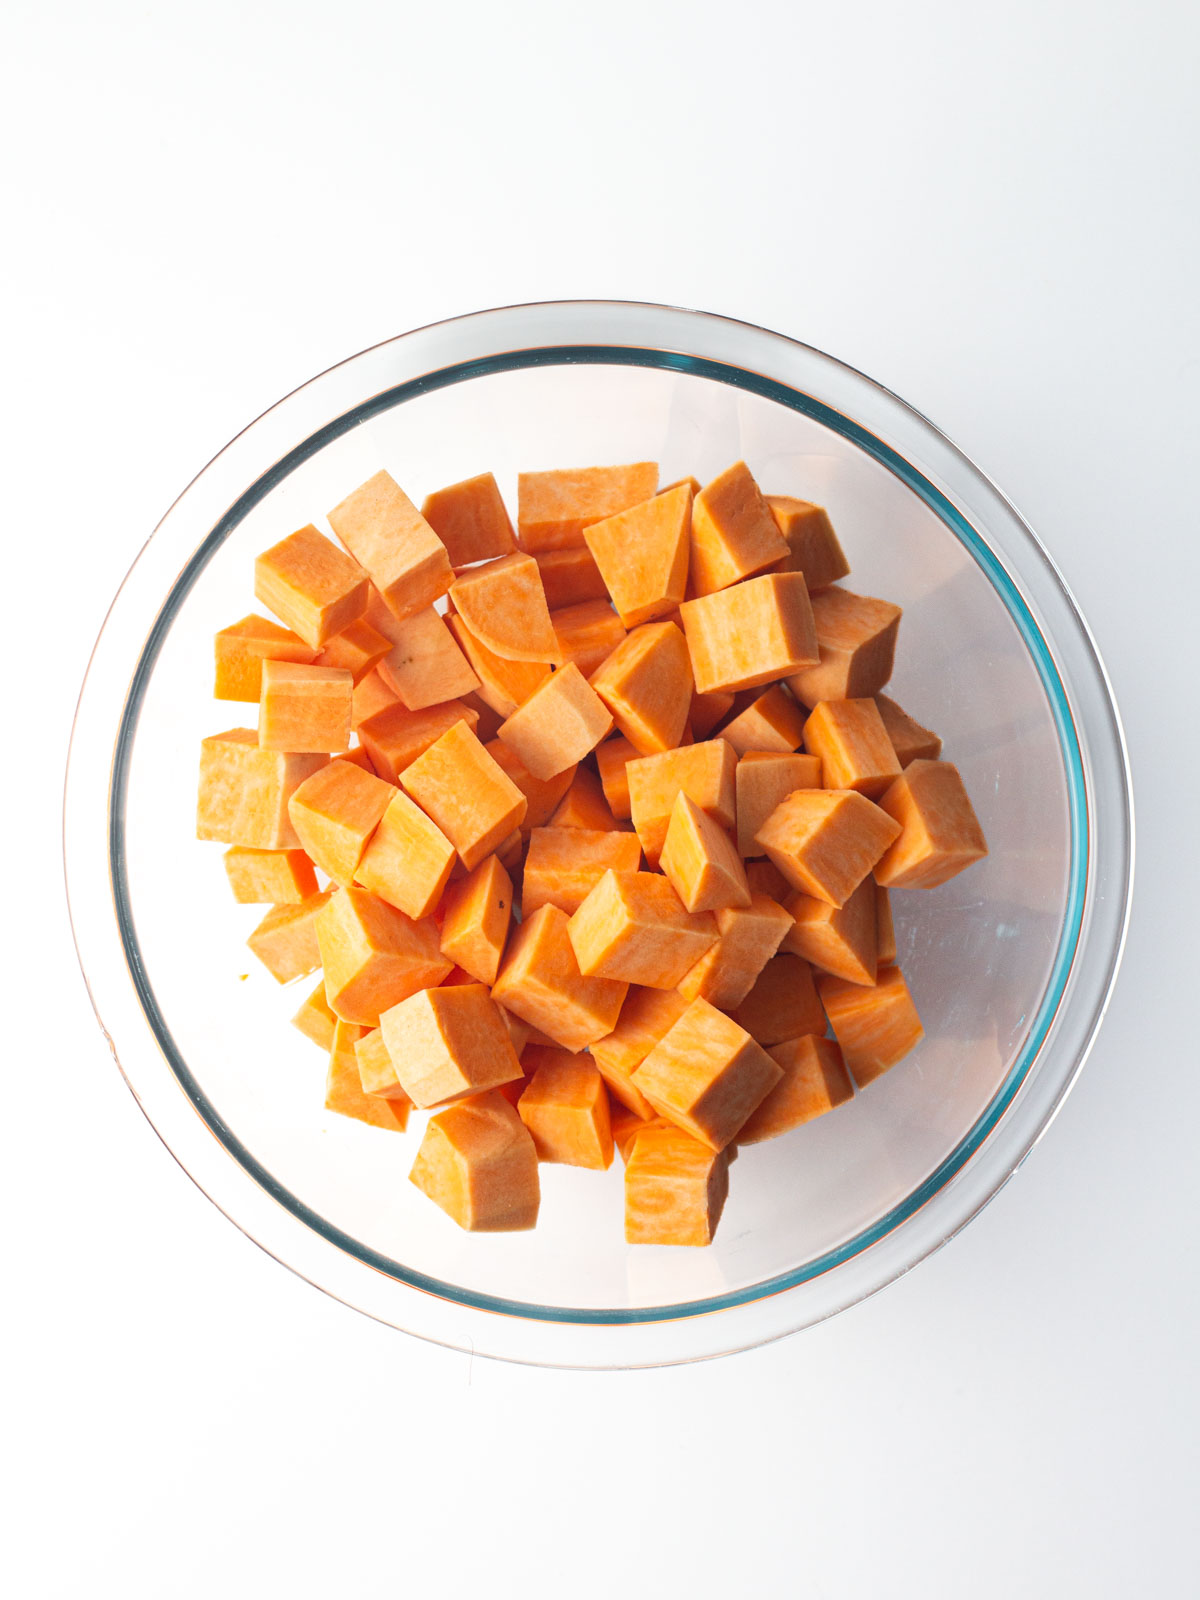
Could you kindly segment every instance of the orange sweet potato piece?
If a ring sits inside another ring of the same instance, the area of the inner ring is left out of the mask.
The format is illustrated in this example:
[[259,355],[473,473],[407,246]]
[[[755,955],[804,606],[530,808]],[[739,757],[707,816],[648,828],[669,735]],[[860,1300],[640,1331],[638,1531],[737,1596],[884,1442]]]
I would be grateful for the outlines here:
[[803,572],[810,593],[828,586],[849,574],[850,568],[825,509],[812,503],[786,496],[767,495],[766,500],[776,523],[788,546],[788,553],[773,570]]
[[736,810],[739,853],[745,858],[761,855],[763,850],[756,840],[757,832],[779,803],[795,790],[821,787],[822,773],[819,759],[808,755],[750,751],[739,760],[736,771]]
[[499,736],[536,778],[546,781],[576,765],[612,731],[613,718],[573,661],[548,677],[500,727]]
[[517,1112],[532,1136],[539,1160],[605,1171],[613,1160],[613,1141],[607,1091],[595,1063],[585,1054],[574,1053],[557,1047],[529,1047],[522,1064],[529,1080],[517,1104]]
[[354,873],[357,882],[418,922],[433,913],[441,898],[456,859],[455,848],[434,823],[405,793],[394,791]]
[[896,964],[897,948],[893,918],[888,889],[876,883],[875,888],[877,924],[877,965],[887,965]]
[[787,679],[796,698],[811,707],[822,701],[875,696],[891,676],[902,608],[882,600],[856,595],[835,585],[811,597],[811,610],[819,660],[803,666]]
[[596,763],[605,799],[615,819],[622,821],[629,819],[631,814],[629,785],[626,767],[628,762],[639,754],[625,736],[615,736],[605,741],[596,749]]
[[290,754],[260,749],[256,730],[234,729],[202,740],[197,807],[196,838],[266,850],[299,848],[300,841],[288,815],[288,802],[298,786],[328,762],[325,754]]
[[412,1102],[398,1080],[380,1027],[365,1032],[356,1041],[354,1047],[363,1093],[393,1102],[393,1109],[404,1114],[405,1120]]
[[788,546],[758,486],[744,461],[737,461],[703,488],[695,498],[691,520],[690,589],[700,597],[722,590],[788,556]]
[[619,1102],[610,1103],[610,1126],[615,1149],[620,1155],[623,1162],[627,1163],[636,1137],[649,1126],[672,1126],[652,1112],[648,1117],[641,1116]]
[[328,1004],[323,976],[307,997],[291,1020],[293,1025],[309,1039],[327,1052],[332,1049],[337,1019]]
[[550,613],[557,641],[559,658],[564,662],[574,662],[585,678],[591,676],[626,637],[626,629],[621,619],[606,599],[591,599]]
[[631,816],[649,864],[657,865],[665,840],[675,799],[682,792],[723,827],[732,827],[735,820],[735,778],[737,759],[732,747],[722,739],[716,739],[629,761],[626,771],[629,788]]
[[318,890],[312,863],[302,849],[269,851],[232,846],[225,852],[224,861],[227,876],[236,901],[240,903],[283,904],[298,904]]
[[398,1082],[416,1107],[429,1108],[484,1092],[523,1076],[509,1032],[485,985],[474,983],[423,989],[382,1012],[380,1020],[381,1032]]
[[392,1100],[365,1094],[362,1089],[356,1046],[372,1031],[360,1025],[340,1020],[336,1024],[327,1077],[325,1104],[326,1109],[384,1130],[403,1131],[407,1124],[409,1105],[407,1100]]
[[894,701],[886,695],[878,694],[874,698],[886,731],[902,770],[915,759],[938,760],[941,754],[942,744],[940,737],[917,722]]
[[523,820],[527,806],[525,796],[484,748],[469,727],[459,721],[399,774],[402,787],[436,823],[456,849],[469,871],[497,847]]
[[306,664],[313,663],[315,651],[293,631],[252,613],[219,632],[214,636],[214,694],[215,698],[258,703],[260,696],[262,662],[267,659],[284,660]]
[[608,599],[608,592],[602,575],[591,553],[584,545],[574,547],[540,552],[535,555],[550,612],[592,599]]
[[584,544],[584,528],[649,499],[657,489],[658,469],[655,463],[641,462],[628,465],[520,473],[518,480],[518,536],[521,547],[528,552],[541,552]]
[[364,614],[328,642],[312,664],[320,667],[341,669],[350,672],[355,686],[375,668],[391,650],[391,642],[388,636],[375,627]]
[[591,676],[591,685],[609,710],[620,731],[643,756],[671,749],[681,742],[692,695],[691,671],[686,641],[674,622],[649,623],[633,630]]
[[558,647],[537,563],[528,553],[516,552],[459,574],[450,591],[455,610],[472,634],[489,650],[505,659],[538,663],[558,660]]
[[360,744],[339,755],[337,759],[354,765],[364,772],[372,776],[378,776],[366,750]]
[[316,919],[332,893],[331,887],[315,893],[299,903],[272,906],[245,942],[281,984],[315,971],[321,963],[315,928]]
[[[554,812],[569,790],[577,774],[577,767],[570,766],[546,780],[536,778],[523,763],[515,750],[501,739],[497,738],[484,746],[488,752],[526,798],[526,811],[518,832],[520,840],[527,839],[534,828],[545,826]],[[497,846],[498,853],[503,849]]]
[[876,980],[878,928],[875,882],[868,874],[840,909],[827,902],[801,893],[790,898],[785,908],[794,920],[784,944],[785,950],[803,958],[815,966],[853,983],[872,985]]
[[900,773],[901,768],[874,700],[870,698],[820,702],[814,707],[804,726],[804,742],[807,750],[820,758],[825,784],[831,789],[852,789],[876,800]]
[[755,838],[793,887],[836,906],[843,905],[900,833],[900,824],[865,797],[852,791],[798,790],[785,797],[760,827]]
[[258,555],[255,565],[255,596],[315,652],[364,613],[367,601],[368,579],[360,567],[310,524]]
[[441,934],[441,952],[463,968],[477,981],[489,985],[494,984],[511,922],[513,905],[513,884],[508,872],[494,854],[478,864],[463,880],[451,886],[446,895]]
[[392,784],[398,783],[402,772],[455,724],[464,723],[473,730],[478,720],[478,713],[462,701],[452,700],[412,712],[398,701],[362,722],[358,730],[359,738],[378,774]]
[[649,622],[674,610],[684,598],[687,585],[692,502],[691,487],[685,483],[588,527],[583,534],[626,629]]
[[581,974],[568,933],[568,917],[556,906],[545,905],[514,929],[493,990],[494,1000],[566,1049],[581,1050],[613,1031],[628,987],[624,982]]
[[353,886],[335,891],[316,916],[316,932],[330,1007],[341,1019],[375,1027],[383,1011],[421,989],[439,984],[453,964],[440,954],[436,925],[430,920],[418,923],[366,890]]
[[416,612],[402,621],[394,620],[389,631],[390,647],[380,666],[381,675],[408,708],[415,711],[459,698],[480,688],[480,680],[441,616],[431,607]]
[[381,470],[349,495],[327,515],[331,527],[396,616],[402,619],[428,607],[449,589],[454,575],[445,546],[390,474]]
[[809,964],[798,956],[784,953],[773,957],[766,963],[749,993],[733,1013],[736,1020],[762,1045],[768,1046],[809,1033],[823,1034],[825,1027],[822,1008]]
[[734,746],[740,756],[748,752],[787,753],[796,751],[803,741],[805,724],[804,713],[787,691],[778,684],[774,684],[722,727],[721,736]]
[[724,908],[714,913],[720,938],[681,979],[677,991],[685,1002],[701,997],[722,1010],[733,1010],[746,999],[768,961],[773,957],[792,926],[790,914],[773,899],[761,893],[751,893],[749,906]]
[[464,1230],[487,1232],[521,1231],[535,1227],[540,1199],[537,1153],[530,1135],[511,1104],[500,1091],[492,1091],[452,1105],[430,1119],[409,1179]]
[[269,659],[262,664],[258,733],[259,748],[293,753],[336,752],[347,750],[350,744],[353,679],[349,671]]
[[853,1090],[840,1047],[833,1041],[812,1034],[775,1044],[769,1052],[785,1075],[738,1132],[738,1145],[755,1143],[778,1136],[831,1110],[852,1098]]
[[617,1100],[643,1118],[653,1118],[654,1111],[633,1081],[633,1074],[649,1052],[682,1015],[688,1002],[675,990],[662,990],[630,985],[616,1026],[610,1034],[592,1044],[591,1053],[611,1093]]
[[681,791],[674,803],[660,860],[660,867],[689,912],[717,911],[722,908],[750,905],[750,896],[743,863],[730,836]]
[[289,801],[289,815],[302,845],[317,866],[343,887],[352,882],[367,844],[395,792],[393,786],[347,761],[336,761],[326,765],[300,785]]
[[352,698],[352,729],[357,730],[361,724],[387,708],[400,703],[399,696],[376,667],[356,683]]
[[617,829],[618,824],[605,798],[599,779],[587,768],[581,766],[576,772],[570,787],[551,816],[550,825],[556,828],[571,828],[598,831],[612,831]]
[[527,917],[545,904],[554,904],[571,916],[607,871],[636,872],[641,864],[641,846],[635,834],[612,830],[593,831],[576,828],[543,827],[531,831],[522,882],[522,913]]
[[634,872],[619,873],[608,870],[569,920],[569,935],[581,973],[662,989],[672,989],[718,937],[715,921],[709,913],[695,915],[686,911],[669,882],[658,874]]
[[949,880],[988,853],[985,839],[957,768],[949,762],[913,760],[881,797],[878,807],[899,825],[900,832],[875,866],[876,881],[888,888],[933,888]]
[[736,691],[762,685],[818,661],[818,647],[812,609],[803,577],[800,573],[775,573],[749,579],[724,590],[687,601],[679,608],[689,650],[695,687],[698,692]]
[[551,668],[548,662],[533,662],[509,660],[492,652],[471,631],[459,615],[450,615],[447,619],[448,626],[479,681],[478,696],[503,719],[510,715],[550,676]]
[[729,1151],[716,1152],[676,1127],[657,1122],[637,1132],[625,1161],[625,1236],[628,1243],[691,1246],[711,1244],[728,1192]]
[[422,514],[446,547],[452,567],[458,568],[512,553],[516,547],[514,532],[494,475],[489,471],[431,493],[422,504]]
[[633,1075],[638,1087],[658,1113],[713,1150],[720,1151],[733,1141],[742,1125],[783,1076],[781,1069],[742,1026],[701,998],[691,1002],[675,1024],[647,1056]]
[[850,983],[832,976],[822,975],[817,981],[822,1003],[856,1086],[860,1089],[891,1068],[915,1047],[925,1034],[903,976],[896,966],[880,967],[876,983],[872,988]]

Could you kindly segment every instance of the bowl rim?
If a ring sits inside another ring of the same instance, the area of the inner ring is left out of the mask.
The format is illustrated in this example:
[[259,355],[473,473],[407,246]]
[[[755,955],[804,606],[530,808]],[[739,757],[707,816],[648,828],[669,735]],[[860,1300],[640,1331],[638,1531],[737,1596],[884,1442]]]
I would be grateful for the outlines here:
[[[135,562],[134,569],[202,479],[238,444],[292,401],[377,354],[455,330],[469,334],[527,332],[549,312],[556,329],[575,318],[606,338],[566,342],[522,343],[409,374],[334,415],[268,464],[237,496],[180,569],[145,634],[121,709],[108,782],[108,849],[112,908],[130,981],[158,1049],[199,1117],[227,1152],[273,1200],[336,1248],[399,1284],[468,1309],[537,1323],[593,1327],[638,1327],[712,1316],[785,1295],[860,1258],[909,1222],[962,1173],[1004,1118],[1043,1055],[1061,1012],[1080,951],[1097,819],[1079,725],[1055,652],[1014,576],[949,491],[871,426],[769,372],[671,343],[625,343],[611,335],[638,332],[629,316],[697,333],[718,327],[784,346],[883,398],[930,434],[1004,506],[1064,598],[1106,697],[1122,789],[1124,828],[1107,828],[1126,840],[1125,890],[1108,964],[1086,1033],[1047,1110],[1027,1132],[1007,1177],[1047,1127],[1075,1079],[1107,1003],[1124,944],[1132,887],[1132,793],[1123,732],[1099,654],[1062,576],[1024,520],[977,467],[920,413],[871,378],[809,346],[736,319],[634,302],[564,301],[498,308],[429,324],[360,352],[296,388],[233,439],[178,497]],[[694,1301],[635,1308],[546,1307],[481,1293],[414,1272],[340,1231],[284,1188],[227,1127],[186,1065],[155,999],[138,941],[125,867],[124,806],[132,742],[142,699],[165,635],[197,577],[248,511],[303,461],[364,420],[433,390],[496,372],[567,363],[649,367],[709,378],[762,396],[810,417],[843,436],[905,483],[958,538],[1004,602],[1039,675],[1058,733],[1067,790],[1071,859],[1059,946],[1036,1014],[1009,1071],[980,1117],[927,1178],[874,1223],[810,1263],[744,1288]],[[76,733],[97,654],[111,626],[123,584],[92,654],[73,728],[68,790],[76,757]],[[73,933],[86,982],[89,965],[78,931],[70,850],[66,858]],[[999,1182],[937,1242],[950,1238],[998,1189]],[[98,995],[88,982],[93,1004],[104,1027]]]

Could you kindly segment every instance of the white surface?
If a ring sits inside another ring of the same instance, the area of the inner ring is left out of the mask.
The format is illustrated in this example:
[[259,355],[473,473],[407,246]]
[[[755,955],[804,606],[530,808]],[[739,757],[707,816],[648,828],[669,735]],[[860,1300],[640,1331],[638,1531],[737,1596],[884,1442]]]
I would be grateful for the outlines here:
[[[754,1593],[823,1597],[1185,1594],[1192,1584],[1197,1412],[1196,928],[1195,487],[1198,388],[1196,18],[1178,4],[862,5],[324,6],[9,5],[0,111],[9,166],[4,419],[11,779],[5,790],[11,983],[5,1133],[7,1454],[17,1469],[0,1571],[21,1597],[384,1594],[725,1594],[755,1562]],[[67,939],[57,869],[57,791],[74,691],[108,596],[167,502],[248,418],[319,368],[394,331],[482,304],[597,294],[694,304],[781,328],[856,363],[931,415],[1010,491],[1066,571],[1110,665],[1130,738],[1139,804],[1139,883],[1129,952],[1105,1031],[1067,1107],[1019,1176],[957,1242],[874,1301],[792,1341],[720,1364],[625,1376],[530,1373],[421,1347],[326,1300],[263,1257],[183,1177],[138,1114],[96,1031]]]

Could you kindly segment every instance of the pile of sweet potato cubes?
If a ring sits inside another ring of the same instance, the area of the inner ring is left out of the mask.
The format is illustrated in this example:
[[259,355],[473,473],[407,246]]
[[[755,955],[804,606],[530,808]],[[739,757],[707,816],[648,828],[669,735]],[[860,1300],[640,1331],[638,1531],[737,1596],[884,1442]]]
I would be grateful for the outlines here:
[[844,588],[848,565],[825,510],[804,500],[764,495],[743,461],[702,488],[689,478],[660,490],[654,463],[521,474],[516,532],[490,472],[429,494],[420,511],[382,470],[328,514],[336,541],[309,524],[257,557],[254,594],[277,621],[253,614],[216,635],[216,697],[258,703],[258,723],[203,740],[197,837],[221,842],[235,899],[272,906],[248,943],[280,982],[323,971],[294,1022],[329,1053],[326,1107],[381,1129],[404,1130],[411,1107],[430,1111],[410,1179],[464,1229],[498,1231],[532,1228],[539,1212],[539,1161],[607,1169],[616,1146],[624,1160],[628,1241],[699,1246],[712,1241],[737,1147],[779,1135],[843,1103],[912,1050],[923,1030],[895,956],[889,889],[933,889],[987,852],[956,767],[940,760],[941,741],[881,693],[892,672],[901,609]]

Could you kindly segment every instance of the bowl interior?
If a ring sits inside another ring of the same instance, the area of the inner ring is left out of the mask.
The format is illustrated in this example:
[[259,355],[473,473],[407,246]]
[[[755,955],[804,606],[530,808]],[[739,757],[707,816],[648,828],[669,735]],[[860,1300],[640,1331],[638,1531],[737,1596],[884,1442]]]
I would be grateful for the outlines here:
[[[818,1272],[875,1234],[956,1156],[1031,1054],[1031,1027],[1049,1001],[1071,893],[1071,816],[1058,717],[1034,658],[1035,624],[924,495],[835,423],[721,379],[649,364],[527,364],[517,355],[507,369],[461,375],[439,387],[408,386],[326,432],[269,479],[221,540],[183,574],[162,617],[128,750],[123,827],[113,862],[132,916],[125,937],[153,995],[157,1033],[186,1093],[239,1160],[310,1225],[379,1268],[470,1302],[496,1300],[544,1317],[628,1320],[760,1293],[783,1277]],[[893,694],[913,714],[943,734],[946,757],[959,764],[991,846],[989,859],[936,891],[894,894],[899,956],[926,1027],[926,1040],[908,1060],[836,1113],[738,1157],[717,1243],[702,1251],[625,1246],[620,1162],[605,1175],[544,1166],[542,1218],[533,1234],[474,1237],[461,1232],[406,1181],[424,1119],[415,1116],[406,1135],[375,1131],[323,1112],[324,1056],[288,1024],[312,979],[280,988],[243,945],[262,909],[232,904],[217,846],[191,840],[198,744],[203,735],[254,721],[254,708],[211,700],[211,634],[251,610],[254,553],[323,513],[382,465],[419,501],[431,488],[491,468],[514,511],[519,469],[656,458],[665,481],[690,473],[704,480],[741,455],[766,489],[825,503],[853,566],[848,586],[904,605]]]

